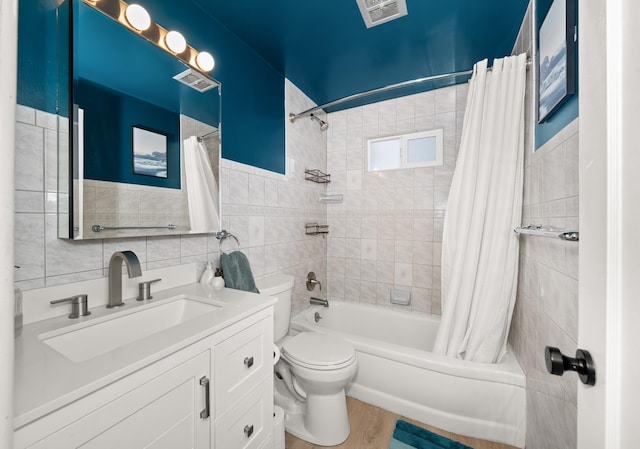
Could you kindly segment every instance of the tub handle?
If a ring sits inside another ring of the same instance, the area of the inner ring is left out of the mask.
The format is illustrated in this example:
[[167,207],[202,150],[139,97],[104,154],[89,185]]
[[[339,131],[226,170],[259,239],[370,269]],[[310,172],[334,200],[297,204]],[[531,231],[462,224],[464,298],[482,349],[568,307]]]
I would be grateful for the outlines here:
[[316,285],[318,284],[320,292],[322,289],[321,282],[316,279],[316,273],[312,271],[308,273],[307,277],[306,286],[308,291],[312,291],[314,290]]

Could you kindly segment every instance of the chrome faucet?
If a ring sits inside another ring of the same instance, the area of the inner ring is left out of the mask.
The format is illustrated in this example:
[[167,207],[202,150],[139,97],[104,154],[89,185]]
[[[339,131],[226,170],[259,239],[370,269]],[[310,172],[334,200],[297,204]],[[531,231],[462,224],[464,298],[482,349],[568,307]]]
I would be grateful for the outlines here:
[[317,305],[321,305],[325,307],[329,307],[329,303],[327,299],[323,299],[315,297],[310,297],[310,304]]
[[138,277],[142,275],[142,272],[139,260],[133,251],[123,251],[119,252],[115,252],[110,259],[109,268],[109,282],[108,303],[107,308],[112,308],[122,306],[124,305],[122,298],[122,263],[124,262],[127,268],[129,278]]

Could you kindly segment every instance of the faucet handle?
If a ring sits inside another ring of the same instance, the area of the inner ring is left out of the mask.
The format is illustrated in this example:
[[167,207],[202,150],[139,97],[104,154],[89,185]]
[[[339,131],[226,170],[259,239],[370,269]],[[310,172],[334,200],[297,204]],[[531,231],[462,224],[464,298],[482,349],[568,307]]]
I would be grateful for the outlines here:
[[61,303],[70,302],[72,306],[72,311],[70,315],[69,313],[69,318],[74,319],[80,316],[87,316],[92,313],[88,310],[88,294],[81,294],[70,297],[56,300],[49,301],[53,305]]
[[316,275],[315,272],[309,272],[307,277],[306,286],[308,291],[310,291],[314,290],[315,286],[318,285],[320,290],[322,290],[322,287],[321,282],[316,279]]
[[139,283],[139,294],[137,298],[136,297],[137,301],[141,301],[153,299],[153,297],[151,294],[151,284],[163,280],[160,278],[156,279],[142,282]]

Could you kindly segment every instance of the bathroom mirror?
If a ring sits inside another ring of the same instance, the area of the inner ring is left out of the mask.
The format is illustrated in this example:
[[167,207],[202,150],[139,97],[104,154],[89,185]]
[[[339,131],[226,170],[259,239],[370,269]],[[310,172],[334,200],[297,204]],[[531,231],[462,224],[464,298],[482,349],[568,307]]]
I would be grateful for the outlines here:
[[[58,95],[60,115],[70,117],[67,126],[63,118],[59,127],[58,181],[58,237],[78,240],[213,232],[220,231],[220,197],[219,184],[220,148],[220,84],[214,79],[195,71],[175,56],[158,47],[105,14],[80,0],[67,0],[60,4],[58,29],[60,46]],[[144,148],[140,146],[140,134],[147,136]],[[65,43],[69,54],[63,56]],[[120,2],[110,2],[119,9]]]

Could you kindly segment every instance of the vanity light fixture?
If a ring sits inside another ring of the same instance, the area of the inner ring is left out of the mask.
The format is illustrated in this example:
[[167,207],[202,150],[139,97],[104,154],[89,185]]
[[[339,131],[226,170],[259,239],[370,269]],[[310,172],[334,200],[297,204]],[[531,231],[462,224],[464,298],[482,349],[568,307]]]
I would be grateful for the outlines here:
[[99,11],[137,34],[158,47],[170,53],[183,62],[200,73],[215,85],[219,84],[209,76],[209,72],[215,67],[214,57],[206,51],[201,52],[189,45],[183,35],[176,31],[169,31],[153,21],[145,8],[137,4],[129,4],[122,0],[83,0],[83,3]]
[[187,47],[187,43],[186,40],[182,34],[176,31],[169,31],[166,35],[164,39],[166,45],[173,53],[179,54],[185,51]]
[[199,68],[204,71],[209,72],[214,68],[215,64],[214,59],[210,53],[206,52],[200,52],[196,58],[196,62]]
[[132,27],[138,31],[145,31],[150,27],[151,23],[151,19],[149,14],[144,7],[137,4],[129,4],[126,8],[125,13],[125,17],[127,21]]

